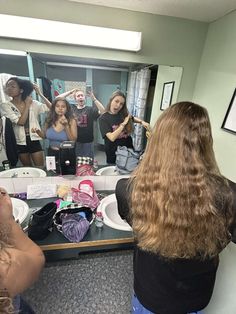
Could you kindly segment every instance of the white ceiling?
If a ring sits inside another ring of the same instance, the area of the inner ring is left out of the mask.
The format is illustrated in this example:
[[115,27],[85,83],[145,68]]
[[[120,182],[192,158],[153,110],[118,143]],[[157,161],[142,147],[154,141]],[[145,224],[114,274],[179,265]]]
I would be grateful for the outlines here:
[[103,6],[124,9],[129,10],[149,13],[170,16],[206,22],[211,22],[219,18],[236,9],[236,0],[67,0],[73,2],[77,2]]

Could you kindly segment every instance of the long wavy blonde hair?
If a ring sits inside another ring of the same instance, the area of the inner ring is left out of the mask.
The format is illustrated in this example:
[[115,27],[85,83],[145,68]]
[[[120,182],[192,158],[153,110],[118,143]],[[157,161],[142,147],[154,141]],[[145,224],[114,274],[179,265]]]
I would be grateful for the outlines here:
[[130,180],[132,186],[131,201],[131,211],[134,233],[139,247],[144,250],[160,254],[165,257],[172,258],[190,258],[198,256],[203,258],[216,256],[229,241],[228,227],[231,222],[232,195],[226,179],[220,173],[214,155],[211,128],[208,114],[206,109],[196,104],[189,102],[180,102],[167,109],[156,122],[142,161],[134,173]]

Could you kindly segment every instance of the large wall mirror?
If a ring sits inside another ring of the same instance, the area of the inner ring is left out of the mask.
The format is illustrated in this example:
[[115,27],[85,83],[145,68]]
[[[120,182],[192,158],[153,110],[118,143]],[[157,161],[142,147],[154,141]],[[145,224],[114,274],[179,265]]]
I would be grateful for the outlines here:
[[[146,98],[143,119],[154,124],[156,119],[161,114],[160,107],[163,97],[164,87],[167,82],[174,82],[171,92],[171,101],[168,105],[177,101],[183,68],[179,67],[164,65],[141,63],[135,63],[119,61],[74,57],[37,53],[30,52],[27,56],[20,56],[0,54],[0,64],[1,74],[5,73],[32,80],[38,83],[46,97],[45,81],[49,80],[51,83],[51,95],[53,100],[57,91],[64,92],[71,88],[78,86],[86,87],[86,85],[92,86],[95,97],[99,100],[106,106],[112,93],[118,89],[127,94],[127,99],[132,96],[140,94],[140,89],[145,89]],[[106,159],[104,149],[104,141],[101,135],[97,121],[94,124],[94,139],[95,159],[100,167],[106,166]],[[144,78],[145,84],[137,74],[146,69],[149,74],[147,79]],[[44,139],[42,142],[46,155],[47,149],[47,144]],[[92,106],[92,100],[88,97],[86,100],[88,106]],[[142,141],[143,149],[145,146],[145,135],[143,135]],[[72,105],[73,105],[73,99],[69,99]],[[131,105],[135,105],[135,99]],[[44,123],[44,117],[40,123]],[[20,162],[16,165],[20,168]],[[139,82],[135,81],[139,78]],[[37,95],[32,96],[37,98]]]

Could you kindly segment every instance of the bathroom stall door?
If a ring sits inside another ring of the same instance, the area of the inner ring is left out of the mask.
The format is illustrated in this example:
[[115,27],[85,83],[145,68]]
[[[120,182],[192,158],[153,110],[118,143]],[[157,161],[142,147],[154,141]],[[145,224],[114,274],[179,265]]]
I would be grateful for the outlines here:
[[[99,100],[99,101],[104,105],[105,109],[112,94],[112,93],[118,89],[120,89],[120,85],[114,84],[98,84],[96,90],[96,96]],[[95,145],[104,145],[104,141],[101,135],[98,123],[98,121],[95,126],[95,130],[97,130],[93,133],[95,134],[95,140],[94,138]]]

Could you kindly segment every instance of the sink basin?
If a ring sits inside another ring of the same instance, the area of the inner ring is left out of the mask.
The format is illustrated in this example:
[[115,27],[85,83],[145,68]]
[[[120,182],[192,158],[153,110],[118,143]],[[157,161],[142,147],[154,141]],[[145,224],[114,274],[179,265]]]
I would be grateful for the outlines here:
[[20,168],[15,168],[7,170],[0,172],[0,177],[10,178],[27,177],[46,177],[46,172],[43,170],[38,168],[30,167],[18,167]]
[[13,215],[16,221],[17,219],[21,225],[22,224],[26,218],[29,212],[29,208],[26,202],[23,201],[19,199],[15,198],[11,198],[13,209]]
[[119,175],[119,174],[116,170],[116,166],[107,166],[105,167],[104,167],[100,169],[96,172],[96,175],[101,175],[112,176]]
[[123,221],[119,215],[117,207],[117,203],[116,199],[115,194],[112,194],[102,199],[100,204],[97,209],[97,211],[101,211],[103,215],[105,224],[110,227],[119,230],[128,231],[132,231],[132,229],[128,223],[124,220]]

